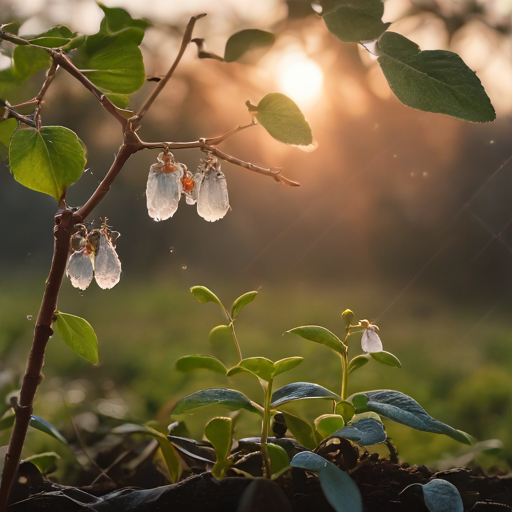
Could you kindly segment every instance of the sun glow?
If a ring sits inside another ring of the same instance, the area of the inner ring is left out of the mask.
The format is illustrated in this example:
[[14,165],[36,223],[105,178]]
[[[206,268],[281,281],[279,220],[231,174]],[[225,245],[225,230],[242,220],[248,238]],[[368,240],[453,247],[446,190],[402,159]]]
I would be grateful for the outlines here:
[[309,58],[302,52],[294,52],[285,55],[277,62],[276,71],[276,80],[280,91],[287,95],[297,103],[301,108],[306,109],[314,104],[319,98],[322,92],[323,80],[323,72],[319,65]]

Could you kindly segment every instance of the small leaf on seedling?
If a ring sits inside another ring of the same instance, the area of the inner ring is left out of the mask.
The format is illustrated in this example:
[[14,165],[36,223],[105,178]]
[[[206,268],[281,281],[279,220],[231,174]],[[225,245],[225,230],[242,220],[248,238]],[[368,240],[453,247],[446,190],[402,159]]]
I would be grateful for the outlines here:
[[343,428],[345,424],[345,422],[342,416],[337,414],[326,414],[318,417],[314,420],[315,428],[320,435],[324,438],[331,436],[335,432]]
[[298,442],[305,447],[311,450],[315,448],[317,444],[315,440],[313,428],[308,422],[297,416],[288,412],[281,411],[285,419],[288,430],[290,431]]
[[360,368],[368,363],[370,359],[370,357],[368,354],[365,354],[357,356],[350,361],[348,369],[349,373],[349,374]]
[[203,286],[193,286],[190,290],[193,295],[198,301],[202,303],[206,303],[213,302],[223,309],[224,309],[222,304],[219,298],[211,291],[207,288]]
[[274,365],[272,361],[266,358],[260,357],[253,357],[244,359],[238,363],[238,365],[228,371],[228,377],[240,372],[238,370],[239,367],[243,371],[247,371],[267,382],[271,379],[273,375]]
[[257,29],[247,29],[238,32],[229,37],[226,43],[224,55],[224,60],[227,62],[232,62],[238,60],[247,52],[252,49],[272,45],[276,39],[272,33]]
[[340,396],[321,386],[313,383],[303,382],[296,382],[287,385],[275,391],[272,395],[272,399],[271,407],[275,408],[286,403],[297,400],[318,398],[323,399],[333,399],[339,401]]
[[368,411],[367,404],[369,400],[365,393],[358,393],[349,398],[349,400],[351,400],[357,414]]
[[244,294],[236,299],[233,304],[231,310],[231,315],[232,319],[236,319],[240,313],[241,309],[250,303],[255,299],[258,292],[252,291]]
[[306,339],[326,346],[338,353],[343,354],[346,347],[342,341],[333,333],[324,327],[311,325],[311,326],[296,327],[285,332],[288,333],[292,333]]
[[390,353],[385,351],[380,352],[373,352],[369,355],[378,362],[385,365],[401,368],[402,366],[400,362],[397,357]]
[[213,356],[205,355],[189,355],[179,358],[176,362],[176,369],[183,372],[189,372],[198,369],[207,369],[222,375],[226,375],[227,369],[223,363],[220,360]]
[[288,97],[280,93],[269,93],[260,101],[256,108],[255,114],[258,121],[267,131],[271,136],[277,140],[286,144],[300,146],[313,147],[314,142],[311,129],[304,116],[297,105]]
[[98,341],[95,333],[92,327],[85,319],[72,315],[67,314],[57,311],[56,314],[57,318],[54,324],[58,331],[59,335],[68,347],[87,360],[94,364],[98,363]]
[[38,454],[29,457],[23,460],[23,462],[30,462],[36,465],[36,466],[43,475],[45,475],[53,468],[55,468],[57,461],[62,458],[56,453],[54,452],[46,452]]
[[232,339],[230,327],[226,325],[220,325],[215,327],[210,331],[209,336],[209,340],[212,345],[221,347],[232,342]]
[[304,358],[296,356],[297,357],[291,357],[285,358],[275,362],[273,371],[272,376],[274,377],[281,374],[289,371],[293,369],[300,364]]
[[351,326],[355,326],[358,322],[356,318],[354,313],[349,309],[347,309],[342,313],[341,317],[344,324],[347,329]]
[[332,436],[337,437],[342,437],[356,443],[361,446],[369,446],[384,442],[387,436],[382,422],[373,418],[363,418],[332,433]]
[[353,404],[345,400],[342,400],[336,404],[335,413],[341,415],[344,419],[345,423],[347,423],[352,419],[355,414],[355,409]]
[[61,442],[67,446],[68,442],[63,436],[57,429],[54,425],[40,417],[33,415],[30,421],[30,426],[53,437]]
[[214,447],[217,457],[217,462],[221,462],[228,458],[231,449],[232,439],[232,419],[228,417],[216,417],[209,421],[205,427],[205,436]]
[[272,443],[268,443],[267,446],[268,453],[271,463],[271,473],[275,474],[290,465],[290,460],[286,451],[281,446]]

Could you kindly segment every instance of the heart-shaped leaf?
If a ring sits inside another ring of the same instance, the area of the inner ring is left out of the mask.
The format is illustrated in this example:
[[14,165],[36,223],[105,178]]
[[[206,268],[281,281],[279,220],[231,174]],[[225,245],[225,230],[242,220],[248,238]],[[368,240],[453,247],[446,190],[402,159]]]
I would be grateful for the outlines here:
[[183,372],[188,372],[200,369],[206,369],[222,375],[226,375],[227,369],[223,363],[220,360],[213,356],[207,355],[189,355],[179,358],[176,362],[176,369]]
[[236,319],[240,313],[241,309],[250,303],[255,299],[258,292],[254,291],[250,291],[237,298],[233,303],[231,310],[231,315],[232,319]]
[[370,356],[378,362],[385,365],[401,368],[402,366],[400,362],[397,357],[389,352],[383,351],[381,352],[370,352]]
[[314,143],[311,129],[304,116],[297,105],[288,97],[280,93],[269,93],[262,99],[256,107],[249,106],[251,112],[254,112],[258,121],[267,131],[272,137],[281,142],[292,145],[301,146],[310,146]]
[[324,327],[311,325],[309,326],[303,326],[294,328],[285,332],[292,333],[314,342],[324,345],[341,354],[344,353],[346,347],[340,339],[333,333]]
[[229,37],[226,43],[224,58],[225,62],[232,62],[238,60],[249,50],[261,47],[273,45],[275,37],[272,33],[257,29],[247,29],[238,32]]
[[271,403],[271,407],[275,408],[286,403],[297,400],[318,398],[335,400],[340,401],[340,396],[317,384],[305,382],[295,382],[287,385],[277,390],[272,394]]
[[392,90],[399,100],[407,106],[425,111],[445,114],[460,119],[473,122],[489,122],[494,120],[496,116],[494,109],[479,79],[457,54],[445,50],[420,51],[419,46],[402,35],[387,31],[379,39],[377,49],[379,63]]
[[98,341],[95,333],[92,327],[85,319],[72,315],[67,314],[57,311],[56,314],[57,318],[54,324],[58,331],[59,335],[66,345],[82,357],[94,364],[98,363]]
[[362,512],[363,510],[361,494],[357,486],[347,473],[315,453],[311,452],[302,452],[294,456],[290,464],[293,467],[301,468],[310,471],[317,472],[322,490],[327,500],[336,512]]
[[17,181],[26,187],[30,189],[50,195],[58,202],[68,186],[77,181],[83,172],[86,161],[83,143],[74,132],[66,128],[58,126],[48,126],[39,130],[31,128],[16,131],[11,138],[9,153],[9,162],[11,171]]
[[212,291],[207,288],[203,286],[193,286],[190,290],[193,295],[199,302],[203,303],[207,303],[212,302],[223,308],[223,306],[220,300]]
[[173,415],[187,413],[210,405],[219,404],[224,406],[231,410],[236,410],[243,409],[260,414],[261,412],[249,398],[239,391],[222,388],[211,388],[198,391],[178,401],[172,412]]
[[361,446],[369,446],[384,442],[386,439],[386,433],[382,422],[371,418],[364,418],[340,429],[333,433],[332,436],[337,437],[342,437],[351,441]]

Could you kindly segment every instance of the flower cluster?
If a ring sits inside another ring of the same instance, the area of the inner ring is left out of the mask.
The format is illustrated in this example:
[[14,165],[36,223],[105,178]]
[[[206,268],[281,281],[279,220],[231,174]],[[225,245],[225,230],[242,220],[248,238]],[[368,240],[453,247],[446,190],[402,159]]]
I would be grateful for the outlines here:
[[[86,227],[82,225],[79,232],[74,234],[71,240],[71,249],[72,253],[69,259],[66,273],[74,287],[84,290],[89,286],[94,276],[99,287],[103,289],[110,289],[120,281],[121,263],[113,245],[114,234],[104,223],[101,228],[88,232]],[[120,234],[116,233],[116,237]]]
[[229,209],[229,201],[226,181],[217,158],[211,155],[201,161],[196,172],[193,176],[184,164],[175,161],[174,157],[170,151],[158,154],[157,162],[150,167],[146,191],[148,215],[156,221],[165,220],[173,216],[177,209],[181,196],[185,195],[186,203],[190,205],[197,204],[198,214],[206,220],[212,222],[223,218]]

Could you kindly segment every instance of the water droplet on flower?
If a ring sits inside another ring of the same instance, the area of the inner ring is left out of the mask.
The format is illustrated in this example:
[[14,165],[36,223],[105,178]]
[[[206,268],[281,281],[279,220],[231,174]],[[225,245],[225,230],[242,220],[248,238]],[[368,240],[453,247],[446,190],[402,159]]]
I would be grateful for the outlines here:
[[33,319],[33,315],[27,315],[27,320],[29,320],[29,321]]
[[187,269],[187,265],[186,264],[182,264],[181,267],[182,270],[186,270]]

